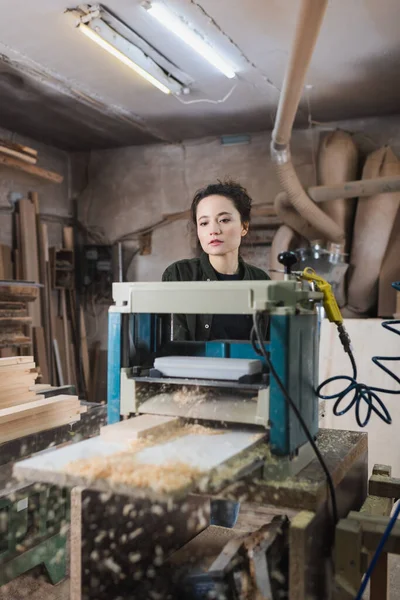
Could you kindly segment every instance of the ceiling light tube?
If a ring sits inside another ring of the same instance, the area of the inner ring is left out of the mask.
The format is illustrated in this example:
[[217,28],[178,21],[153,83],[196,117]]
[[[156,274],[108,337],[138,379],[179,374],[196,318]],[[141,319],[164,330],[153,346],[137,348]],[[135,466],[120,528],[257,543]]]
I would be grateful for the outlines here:
[[93,41],[98,45],[134,71],[165,94],[170,94],[171,90],[166,86],[134,62],[127,56],[110,43],[104,39],[95,31],[83,23],[80,23],[77,28],[87,37]]
[[185,24],[183,20],[173,14],[161,4],[155,3],[156,4],[144,5],[148,13],[152,16],[170,31],[176,35],[228,78],[235,78],[235,72],[233,68],[224,61],[206,41],[197,33]]

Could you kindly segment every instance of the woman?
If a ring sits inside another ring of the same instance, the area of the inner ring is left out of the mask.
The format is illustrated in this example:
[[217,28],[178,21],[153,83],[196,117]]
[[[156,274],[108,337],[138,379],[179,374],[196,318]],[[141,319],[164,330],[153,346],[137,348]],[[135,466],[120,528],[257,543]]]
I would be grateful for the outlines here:
[[[199,258],[181,260],[170,265],[163,274],[162,281],[261,280],[271,279],[264,271],[248,264],[240,256],[239,250],[243,237],[248,234],[252,201],[245,188],[238,183],[227,181],[208,185],[195,194],[191,207],[192,218],[197,230],[197,235],[203,251]],[[174,339],[203,341],[223,339],[236,340],[245,340],[250,338],[253,318],[249,315],[174,315]],[[238,517],[240,504],[235,502],[215,500],[211,504],[211,524],[233,528]]]
[[[208,185],[195,194],[191,207],[192,219],[197,229],[197,235],[203,251],[199,258],[185,259],[174,263],[167,268],[162,277],[163,281],[203,281],[220,280],[224,281],[241,280],[266,280],[271,279],[264,271],[245,262],[240,256],[239,250],[243,237],[248,234],[252,201],[245,188],[232,180]],[[174,315],[174,340],[189,340],[206,341],[222,339],[239,340],[249,339],[252,326],[252,319],[250,315]]]

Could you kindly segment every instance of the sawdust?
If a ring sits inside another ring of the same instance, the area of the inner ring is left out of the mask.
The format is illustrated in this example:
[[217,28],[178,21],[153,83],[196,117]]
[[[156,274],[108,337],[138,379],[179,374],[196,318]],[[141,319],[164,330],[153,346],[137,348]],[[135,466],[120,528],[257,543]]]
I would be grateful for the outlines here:
[[153,447],[189,434],[201,435],[217,435],[224,431],[195,424],[185,424],[180,429],[155,436],[130,441],[127,451],[119,452],[109,456],[100,456],[87,459],[82,459],[69,463],[66,467],[66,471],[71,475],[79,476],[94,480],[106,481],[112,484],[122,484],[140,488],[146,488],[158,493],[168,493],[185,488],[190,485],[202,475],[202,471],[182,461],[173,461],[160,465],[142,464],[137,459],[138,453],[147,448]]
[[197,386],[183,386],[183,387],[172,393],[172,400],[181,406],[185,406],[194,403],[199,404],[205,401],[209,398],[209,393],[205,391],[201,387]]
[[161,465],[153,465],[138,463],[133,452],[125,452],[105,457],[99,457],[77,461],[68,465],[66,469],[68,473],[93,479],[105,480],[112,484],[122,484],[139,488],[147,488],[159,493],[167,493],[184,488],[192,483],[202,474],[200,470],[180,461],[175,461]]

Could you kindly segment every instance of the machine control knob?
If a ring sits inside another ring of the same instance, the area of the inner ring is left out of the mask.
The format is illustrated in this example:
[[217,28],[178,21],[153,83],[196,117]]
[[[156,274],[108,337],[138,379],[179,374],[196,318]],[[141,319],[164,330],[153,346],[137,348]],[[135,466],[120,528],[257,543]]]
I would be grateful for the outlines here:
[[298,259],[295,253],[290,251],[285,251],[287,252],[283,252],[278,255],[278,261],[284,266],[285,274],[290,274],[293,266],[297,261]]

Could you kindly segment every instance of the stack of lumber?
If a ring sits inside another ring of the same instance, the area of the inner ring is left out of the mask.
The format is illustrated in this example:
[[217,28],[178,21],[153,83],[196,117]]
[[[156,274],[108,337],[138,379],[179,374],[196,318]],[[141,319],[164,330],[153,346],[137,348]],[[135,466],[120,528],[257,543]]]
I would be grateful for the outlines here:
[[63,180],[63,175],[37,166],[38,155],[38,151],[30,147],[7,140],[0,139],[0,165],[21,171],[53,183],[61,183]]
[[36,164],[38,152],[34,149],[27,146],[16,143],[9,140],[4,140],[0,139],[0,154],[17,158],[27,163],[32,164]]
[[80,403],[76,396],[62,395],[46,398],[35,393],[35,383],[38,373],[32,356],[0,358],[0,444],[21,437],[74,422],[80,419],[80,414],[86,410]]
[[[0,245],[0,357],[33,354],[40,371],[40,382],[54,385],[75,385],[80,396],[88,398],[90,385],[90,373],[84,309],[79,304],[74,286],[53,286],[51,255],[48,239],[48,225],[41,219],[38,193],[31,192],[28,197],[19,199],[13,214],[13,252],[8,246]],[[71,269],[69,273],[73,282],[75,278],[74,232],[72,227],[63,227],[62,249],[70,258],[68,265]],[[13,297],[13,290],[19,287],[29,289],[30,297]],[[7,305],[1,306],[2,301],[7,301]],[[27,306],[20,304],[28,301]],[[8,297],[2,297],[7,291]]]
[[26,282],[14,281],[0,281],[0,348],[18,347],[31,345],[32,341],[27,328],[31,323],[32,319],[28,314],[27,304],[34,302],[39,295],[39,287]]

